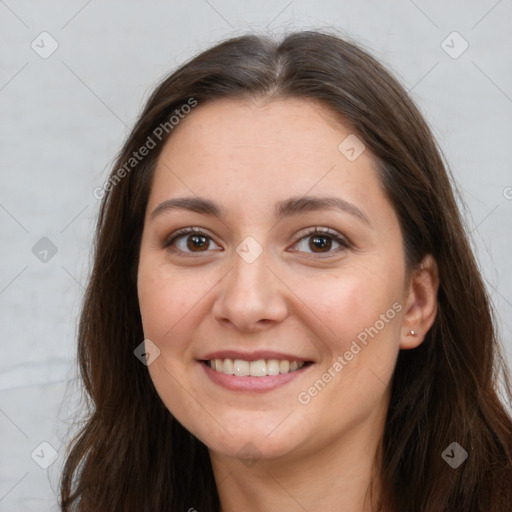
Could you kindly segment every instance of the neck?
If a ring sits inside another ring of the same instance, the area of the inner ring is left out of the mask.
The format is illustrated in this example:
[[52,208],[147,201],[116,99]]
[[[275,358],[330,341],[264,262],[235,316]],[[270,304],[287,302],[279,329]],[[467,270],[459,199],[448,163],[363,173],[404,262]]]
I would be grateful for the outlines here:
[[[371,421],[357,427],[329,443],[324,443],[323,448],[307,451],[299,447],[292,453],[278,459],[260,459],[249,467],[239,460],[211,451],[210,454],[221,506],[221,512],[266,512],[278,510],[296,511],[319,510],[326,512],[375,512],[380,490],[380,481],[379,477],[381,462],[378,448],[380,437],[375,436],[375,423]],[[378,432],[383,432],[383,421],[381,427]]]

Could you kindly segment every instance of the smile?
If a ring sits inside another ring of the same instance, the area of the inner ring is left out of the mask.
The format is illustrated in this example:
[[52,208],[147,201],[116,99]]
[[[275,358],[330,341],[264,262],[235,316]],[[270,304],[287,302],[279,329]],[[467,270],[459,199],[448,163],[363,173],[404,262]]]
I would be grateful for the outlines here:
[[271,359],[261,359],[253,361],[226,358],[224,359],[214,359],[206,361],[206,364],[215,371],[223,374],[232,375],[239,377],[258,377],[275,376],[281,374],[287,374],[293,372],[302,368],[306,363],[302,361],[295,361]]

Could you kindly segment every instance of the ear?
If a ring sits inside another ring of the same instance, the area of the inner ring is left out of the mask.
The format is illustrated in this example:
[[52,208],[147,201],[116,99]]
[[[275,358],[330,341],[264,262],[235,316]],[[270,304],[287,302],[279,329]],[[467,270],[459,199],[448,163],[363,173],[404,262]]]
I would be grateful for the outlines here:
[[423,341],[426,334],[434,322],[437,312],[437,294],[439,283],[438,267],[436,261],[431,255],[426,255],[418,268],[413,271],[409,281],[408,287],[405,293],[405,312],[403,317],[400,344],[400,349],[413,349],[420,345]]

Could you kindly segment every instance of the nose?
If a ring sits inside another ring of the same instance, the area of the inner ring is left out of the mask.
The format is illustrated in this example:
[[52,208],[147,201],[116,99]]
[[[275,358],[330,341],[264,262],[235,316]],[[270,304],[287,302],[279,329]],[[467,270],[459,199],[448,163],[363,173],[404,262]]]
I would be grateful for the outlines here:
[[282,321],[287,315],[288,309],[285,294],[285,287],[273,271],[268,268],[268,261],[264,253],[250,264],[236,254],[234,256],[234,267],[225,275],[220,284],[221,288],[213,306],[213,314],[216,320],[225,325],[246,332],[260,332]]

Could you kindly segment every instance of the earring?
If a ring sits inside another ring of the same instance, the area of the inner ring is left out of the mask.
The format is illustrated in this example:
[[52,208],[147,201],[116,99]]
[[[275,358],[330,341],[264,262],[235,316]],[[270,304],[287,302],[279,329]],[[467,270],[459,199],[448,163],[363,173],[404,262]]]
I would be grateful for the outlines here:
[[411,336],[416,336],[417,334],[414,330],[410,330],[409,333]]

